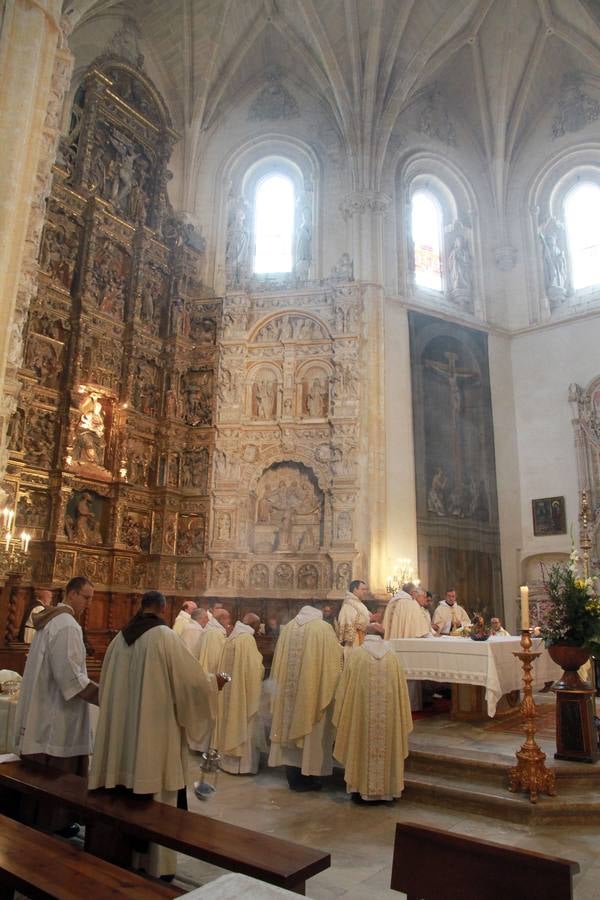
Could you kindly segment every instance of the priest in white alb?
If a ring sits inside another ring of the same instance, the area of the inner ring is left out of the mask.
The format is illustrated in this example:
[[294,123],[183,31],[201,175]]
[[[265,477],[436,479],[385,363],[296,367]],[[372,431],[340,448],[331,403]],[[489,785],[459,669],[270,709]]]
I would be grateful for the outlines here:
[[219,671],[220,660],[230,625],[230,612],[223,608],[213,610],[213,617],[209,620],[197,645],[197,655],[198,661],[205,672],[215,674]]
[[199,607],[191,612],[190,621],[185,624],[180,634],[182,641],[193,656],[198,660],[199,647],[199,643],[205,628],[209,621],[207,610]]
[[471,621],[465,609],[457,602],[455,589],[450,589],[446,592],[445,599],[440,602],[433,615],[433,628],[439,635],[450,634],[458,631],[465,626],[470,625]]
[[293,620],[282,628],[275,650],[270,678],[272,720],[270,737],[271,743],[268,765],[273,766],[285,765],[289,788],[298,791],[320,790],[321,786],[320,777],[332,773],[332,749],[334,736],[331,717],[334,694],[341,672],[343,652],[332,627],[324,621],[320,610],[310,606],[304,606]]
[[364,638],[365,633],[370,620],[370,613],[364,602],[368,592],[367,584],[361,580],[354,580],[350,584],[337,618],[336,630],[339,642],[343,645],[346,654],[353,647],[360,646]]
[[[433,636],[434,632],[432,628],[431,616],[427,608],[430,603],[430,598],[424,589],[415,589],[415,596],[403,602],[403,613],[400,621],[398,617],[398,633],[392,634],[392,638],[424,638]],[[410,707],[412,711],[421,711],[423,707],[422,681],[408,680],[408,690],[410,701]]]
[[[167,599],[157,590],[143,594],[141,609],[113,640],[109,646],[103,663],[99,689],[100,710],[88,784],[90,789],[124,787],[139,795],[151,795],[156,801],[175,806],[187,785],[193,782],[189,768],[185,734],[201,742],[212,727],[217,711],[217,694],[223,679],[205,674],[163,618]],[[156,876],[175,874],[176,852],[151,844],[147,859],[141,863],[149,874]]]
[[220,769],[231,774],[256,774],[259,767],[260,753],[267,749],[262,718],[259,711],[264,670],[263,659],[256,643],[255,635],[260,625],[260,616],[249,612],[237,623],[225,642],[220,661],[220,671],[230,674],[232,679],[219,695],[217,738],[216,745],[221,756]]
[[400,797],[404,787],[404,762],[408,754],[408,736],[413,728],[405,676],[397,656],[388,642],[383,640],[382,625],[369,625],[363,645],[348,656],[336,693],[333,720],[336,731],[334,756],[345,768],[344,776],[348,792],[358,801],[388,801]]

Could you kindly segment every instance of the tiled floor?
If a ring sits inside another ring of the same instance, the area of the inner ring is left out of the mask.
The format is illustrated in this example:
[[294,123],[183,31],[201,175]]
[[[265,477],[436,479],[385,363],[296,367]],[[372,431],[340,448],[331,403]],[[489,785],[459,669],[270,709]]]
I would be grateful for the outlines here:
[[[327,784],[321,793],[293,794],[288,790],[283,771],[263,769],[257,777],[218,775],[217,795],[203,803],[190,795],[190,807],[200,812],[259,831],[331,851],[332,868],[307,881],[307,895],[315,900],[327,900],[340,897],[346,900],[380,900],[404,896],[389,890],[395,822],[410,821],[572,859],[580,863],[581,873],[575,880],[575,900],[600,900],[600,828],[547,826],[534,828],[503,822],[490,818],[399,801],[394,804],[369,807],[352,804],[339,783]],[[431,747],[451,744],[464,750],[473,749],[506,754],[514,753],[522,741],[518,735],[486,732],[484,728],[450,722],[446,717],[415,722],[414,741]],[[222,870],[181,856],[177,875],[191,886],[206,882],[219,875]]]

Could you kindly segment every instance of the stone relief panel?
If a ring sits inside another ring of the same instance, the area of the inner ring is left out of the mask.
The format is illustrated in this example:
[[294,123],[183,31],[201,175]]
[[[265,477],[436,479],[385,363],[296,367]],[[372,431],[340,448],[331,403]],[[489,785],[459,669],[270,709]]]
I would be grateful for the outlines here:
[[300,407],[300,415],[307,418],[322,418],[327,417],[329,410],[329,372],[320,366],[314,366],[303,371],[301,376]]
[[178,521],[177,544],[177,552],[178,556],[197,556],[204,554],[205,530],[205,520],[203,516],[180,516]]
[[102,545],[106,539],[104,535],[108,511],[108,502],[106,498],[101,496],[92,490],[74,490],[67,502],[65,517],[65,534],[72,542],[88,545]]
[[270,467],[261,478],[256,489],[256,513],[253,532],[253,545],[256,552],[268,552],[281,551],[294,552],[309,548],[318,549],[322,542],[323,518],[323,496],[312,473],[302,465],[288,462]]
[[116,244],[108,238],[104,238],[99,242],[89,278],[86,295],[98,312],[120,321],[124,319],[126,293],[130,276],[131,264],[130,255],[120,246]]
[[296,315],[283,315],[269,321],[259,330],[254,339],[258,343],[267,343],[293,341],[310,341],[327,339],[328,336],[322,324],[308,316]]
[[121,521],[120,540],[128,549],[137,552],[149,553],[150,549],[151,526],[149,513],[131,510],[127,510]]

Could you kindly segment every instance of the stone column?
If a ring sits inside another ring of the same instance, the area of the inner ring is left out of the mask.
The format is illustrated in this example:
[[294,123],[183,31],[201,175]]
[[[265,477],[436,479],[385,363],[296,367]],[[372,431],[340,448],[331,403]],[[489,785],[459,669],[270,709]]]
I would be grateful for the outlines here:
[[385,369],[383,262],[383,238],[384,218],[391,202],[390,197],[380,192],[364,190],[347,195],[340,208],[350,227],[355,278],[362,284],[363,314],[363,344],[361,356],[364,365],[361,395],[361,415],[362,419],[359,468],[360,498],[357,523],[358,529],[357,541],[359,548],[366,558],[364,577],[368,577],[373,592],[385,597],[386,557],[386,471],[384,379]]
[[30,301],[37,287],[37,258],[46,198],[50,188],[51,168],[55,158],[64,96],[69,84],[73,58],[65,43],[66,35],[60,20],[61,0],[7,0],[0,29],[0,140],[3,162],[0,174],[0,232],[3,238],[0,244],[0,392],[0,481],[4,475],[7,460],[6,431],[9,419],[16,406],[19,388],[16,376],[23,354],[23,327]]

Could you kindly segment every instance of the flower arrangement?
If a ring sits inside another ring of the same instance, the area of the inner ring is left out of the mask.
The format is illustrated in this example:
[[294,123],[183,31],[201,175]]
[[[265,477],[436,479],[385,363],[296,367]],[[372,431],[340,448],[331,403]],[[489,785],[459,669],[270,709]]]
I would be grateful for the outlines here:
[[582,568],[582,561],[578,551],[574,548],[567,562],[556,563],[547,569],[542,565],[542,576],[549,603],[541,623],[540,633],[547,647],[560,643],[587,649],[594,654],[600,653],[600,599],[598,595],[598,577],[585,577]]

